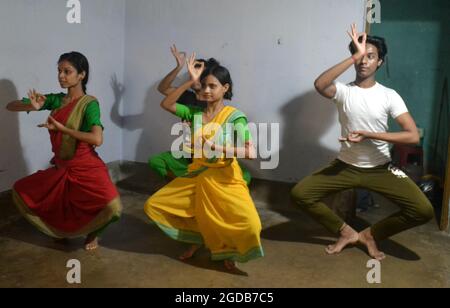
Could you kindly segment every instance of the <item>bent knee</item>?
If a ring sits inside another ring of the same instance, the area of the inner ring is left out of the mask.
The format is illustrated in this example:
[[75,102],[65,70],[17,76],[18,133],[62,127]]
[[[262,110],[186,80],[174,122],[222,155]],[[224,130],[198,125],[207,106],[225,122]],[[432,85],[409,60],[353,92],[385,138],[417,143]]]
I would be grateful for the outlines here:
[[417,207],[412,215],[410,215],[410,218],[416,222],[422,224],[426,223],[434,218],[434,216],[435,216],[433,207],[429,201],[428,202],[428,199],[426,203],[419,204],[421,205]]
[[291,190],[290,195],[297,205],[303,206],[307,206],[309,204],[313,204],[315,201],[312,197],[309,191],[308,186],[305,185],[300,182]]
[[434,209],[431,204],[432,203],[429,203],[425,206],[419,211],[419,215],[424,222],[427,222],[431,220],[435,217]]

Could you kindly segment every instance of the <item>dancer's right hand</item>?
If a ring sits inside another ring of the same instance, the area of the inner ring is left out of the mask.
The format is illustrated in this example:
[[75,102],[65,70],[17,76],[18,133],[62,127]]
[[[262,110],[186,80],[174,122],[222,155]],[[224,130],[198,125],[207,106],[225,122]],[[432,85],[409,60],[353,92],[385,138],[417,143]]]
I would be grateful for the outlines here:
[[199,82],[200,80],[201,75],[203,72],[205,68],[205,64],[203,62],[197,61],[196,60],[196,55],[194,52],[187,61],[187,65],[190,76],[192,81],[195,82]]
[[45,102],[47,98],[43,95],[35,91],[37,90],[33,89],[28,91],[28,96],[31,102],[31,106],[37,111],[41,109],[44,105]]
[[359,143],[365,140],[366,138],[365,133],[367,132],[361,131],[357,131],[349,133],[347,137],[340,137],[339,140],[340,142],[344,142]]
[[[354,58],[359,59],[363,57],[366,53],[366,45],[367,35],[365,32],[361,33],[358,33],[356,29],[356,25],[354,22],[351,26],[351,32],[347,31],[348,34],[352,40],[353,43],[356,49],[356,53],[354,54]],[[359,38],[362,37],[362,41],[360,43]]]
[[172,53],[175,58],[177,63],[177,67],[183,67],[185,63],[186,59],[186,53],[184,52],[179,52],[174,44],[171,48],[170,47]]

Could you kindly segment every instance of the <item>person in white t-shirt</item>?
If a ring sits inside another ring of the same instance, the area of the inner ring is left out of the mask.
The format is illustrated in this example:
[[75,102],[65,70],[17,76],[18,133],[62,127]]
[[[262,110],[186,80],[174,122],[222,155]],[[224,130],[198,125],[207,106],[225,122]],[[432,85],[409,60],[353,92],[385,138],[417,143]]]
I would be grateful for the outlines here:
[[[416,184],[401,171],[390,164],[391,160],[388,144],[419,144],[419,134],[415,123],[400,95],[395,91],[376,82],[375,77],[377,70],[383,65],[387,50],[386,42],[382,37],[369,36],[365,33],[357,33],[354,23],[349,34],[352,40],[349,46],[352,56],[324,72],[315,80],[315,88],[321,95],[334,101],[338,110],[341,127],[341,149],[337,159],[328,166],[305,178],[294,187],[291,194],[298,205],[330,231],[340,236],[336,243],[325,248],[328,254],[336,254],[342,251],[346,246],[360,242],[366,246],[370,256],[378,260],[384,259],[386,255],[377,248],[377,242],[403,231],[427,222],[435,216],[432,205]],[[388,217],[359,233],[349,226],[321,201],[327,195],[350,188],[362,188],[377,192],[391,200],[400,207],[400,211]],[[356,80],[348,85],[335,80],[353,65],[356,70]],[[388,117],[393,117],[403,130],[395,133],[388,132]]]

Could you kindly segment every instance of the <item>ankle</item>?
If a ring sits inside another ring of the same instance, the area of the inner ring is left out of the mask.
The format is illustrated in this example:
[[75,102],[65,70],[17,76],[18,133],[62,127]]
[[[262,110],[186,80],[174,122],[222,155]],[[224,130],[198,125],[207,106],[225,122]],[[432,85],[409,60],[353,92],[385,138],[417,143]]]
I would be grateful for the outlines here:
[[340,235],[343,236],[347,236],[352,235],[357,232],[353,229],[353,228],[348,225],[349,224],[344,223],[344,224],[340,230]]
[[373,237],[370,229],[365,229],[367,230],[362,231],[359,236],[361,238],[365,241],[368,242],[375,242],[375,241],[374,237]]

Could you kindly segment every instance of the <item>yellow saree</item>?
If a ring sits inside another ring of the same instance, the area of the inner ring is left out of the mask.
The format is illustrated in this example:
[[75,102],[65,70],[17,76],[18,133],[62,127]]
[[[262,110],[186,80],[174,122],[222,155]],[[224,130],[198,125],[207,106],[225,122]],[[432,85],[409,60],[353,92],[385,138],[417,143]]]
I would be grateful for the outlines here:
[[[144,209],[149,218],[172,239],[194,244],[204,244],[211,252],[213,260],[231,260],[239,262],[246,262],[264,255],[260,239],[261,223],[239,165],[236,158],[222,158],[209,159],[205,157],[195,158],[188,168],[186,176],[177,178],[164,187],[147,200]],[[212,140],[217,132],[213,127],[218,125],[222,126],[238,115],[245,116],[233,107],[227,106],[209,123],[204,125],[194,133],[193,141],[202,134],[208,139]]]

